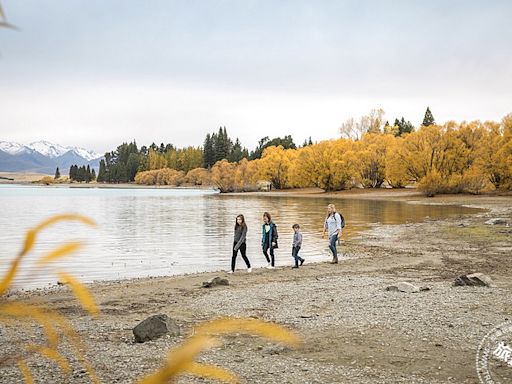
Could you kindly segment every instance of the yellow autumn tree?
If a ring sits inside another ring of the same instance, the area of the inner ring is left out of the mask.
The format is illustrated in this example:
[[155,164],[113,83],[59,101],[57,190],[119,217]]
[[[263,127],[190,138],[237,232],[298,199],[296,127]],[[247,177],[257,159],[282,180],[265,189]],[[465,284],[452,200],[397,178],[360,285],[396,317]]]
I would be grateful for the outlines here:
[[249,191],[256,190],[256,186],[258,177],[258,169],[256,161],[248,161],[245,157],[237,164],[236,168],[234,181],[235,185],[235,189],[239,191]]
[[135,177],[135,183],[143,185],[161,185],[178,186],[182,184],[184,180],[184,174],[182,171],[178,171],[174,169],[166,168],[154,170],[138,172]]
[[185,148],[179,149],[171,149],[166,152],[164,156],[166,161],[166,166],[170,168],[182,171],[187,172],[193,169],[201,167],[203,160],[203,156],[202,149],[190,146]]
[[197,185],[209,185],[211,181],[211,178],[210,173],[207,169],[203,168],[194,168],[187,173],[185,177],[185,181],[190,184]]
[[290,149],[285,150],[282,146],[271,146],[264,150],[262,157],[258,163],[259,176],[263,179],[271,182],[276,189],[283,189],[290,186],[290,168],[292,164],[296,159],[296,150]]
[[148,170],[156,170],[164,168],[167,166],[167,162],[164,156],[160,153],[151,149],[150,148],[148,155]]
[[222,192],[233,192],[235,189],[235,182],[236,164],[230,163],[226,160],[221,160],[214,164],[211,170],[211,179],[213,184]]
[[386,155],[385,163],[386,169],[385,173],[386,181],[392,188],[403,188],[410,183],[410,175],[402,159],[403,154],[402,152],[404,137],[395,137],[388,148]]
[[301,187],[307,187],[314,186],[329,191],[346,189],[350,187],[355,173],[351,165],[352,147],[353,142],[348,139],[341,139],[333,141],[323,141],[317,144],[305,147],[299,150],[294,165],[292,174],[294,175],[293,185]]
[[353,146],[354,147],[351,158],[354,170],[357,175],[357,180],[366,188],[377,188],[382,185],[386,178],[386,157],[388,149],[392,146],[396,138],[391,135],[368,133],[363,136],[362,140],[355,142]]
[[487,130],[486,135],[484,139],[485,143],[483,147],[481,159],[481,166],[485,171],[490,181],[496,189],[507,190],[512,189],[512,114],[509,114],[502,119],[501,123],[486,122]]

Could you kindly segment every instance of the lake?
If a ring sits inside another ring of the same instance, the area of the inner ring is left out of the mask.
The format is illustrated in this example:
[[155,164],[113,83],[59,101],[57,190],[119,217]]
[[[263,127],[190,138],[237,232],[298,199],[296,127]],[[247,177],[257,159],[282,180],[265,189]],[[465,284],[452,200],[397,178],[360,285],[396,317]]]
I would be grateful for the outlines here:
[[[58,268],[72,273],[83,281],[108,280],[153,276],[164,276],[204,271],[229,270],[234,226],[236,214],[244,213],[248,227],[247,254],[255,268],[265,266],[266,262],[260,248],[262,212],[269,211],[278,227],[280,248],[276,252],[276,265],[292,265],[291,250],[294,223],[300,224],[305,239],[301,254],[309,262],[330,260],[327,243],[321,236],[326,204],[334,202],[348,223],[343,238],[349,238],[372,226],[380,224],[398,224],[423,221],[428,217],[432,219],[475,213],[474,209],[457,206],[423,205],[398,202],[349,199],[337,200],[322,198],[300,198],[289,196],[222,195],[210,190],[178,189],[156,189],[73,188],[33,186],[0,185],[0,275],[6,271],[10,261],[20,250],[26,230],[51,215],[63,213],[79,213],[94,219],[98,224],[98,228],[90,228],[74,222],[59,224],[44,231],[38,239],[35,248],[22,265],[23,273],[15,281],[16,288],[34,288],[56,283],[55,268],[45,270],[36,276],[28,276],[33,269],[33,261],[64,241],[83,240],[87,244],[82,250],[58,262]],[[239,256],[236,267],[245,268],[243,261]]]

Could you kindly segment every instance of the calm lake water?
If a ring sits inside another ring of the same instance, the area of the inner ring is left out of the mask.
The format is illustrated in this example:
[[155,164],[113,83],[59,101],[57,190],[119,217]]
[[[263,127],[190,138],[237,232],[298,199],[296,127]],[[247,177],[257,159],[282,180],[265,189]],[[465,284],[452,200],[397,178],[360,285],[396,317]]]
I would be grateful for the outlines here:
[[[56,225],[41,234],[34,249],[23,265],[23,273],[16,281],[16,288],[29,288],[56,283],[55,268],[44,270],[35,277],[28,276],[33,269],[33,261],[64,241],[83,240],[87,244],[81,251],[64,259],[57,264],[59,269],[71,272],[83,281],[108,280],[138,277],[172,275],[202,271],[229,270],[235,216],[241,212],[245,215],[248,226],[248,255],[254,267],[261,267],[267,264],[260,248],[262,212],[269,211],[278,227],[280,248],[276,252],[276,265],[292,265],[291,250],[292,224],[300,223],[304,237],[304,244],[300,254],[308,261],[329,260],[327,243],[321,237],[326,205],[332,201],[324,198],[307,198],[264,196],[225,196],[211,191],[183,189],[124,189],[70,188],[0,185],[0,276],[5,272],[11,259],[19,252],[26,230],[51,215],[72,212],[89,216],[98,223],[98,228],[92,229],[74,222]],[[422,221],[427,217],[436,218],[474,213],[473,209],[456,206],[423,205],[394,202],[345,199],[334,201],[345,216],[347,227],[343,237],[349,238],[373,225],[384,224],[397,224]],[[246,268],[240,256],[236,267]]]

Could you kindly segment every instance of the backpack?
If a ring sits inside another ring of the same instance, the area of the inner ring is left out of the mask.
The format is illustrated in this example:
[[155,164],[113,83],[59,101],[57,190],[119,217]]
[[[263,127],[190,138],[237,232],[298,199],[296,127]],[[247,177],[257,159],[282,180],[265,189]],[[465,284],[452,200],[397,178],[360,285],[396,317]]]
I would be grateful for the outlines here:
[[341,223],[341,228],[344,228],[345,226],[345,220],[342,214],[338,212],[336,212],[340,215]]

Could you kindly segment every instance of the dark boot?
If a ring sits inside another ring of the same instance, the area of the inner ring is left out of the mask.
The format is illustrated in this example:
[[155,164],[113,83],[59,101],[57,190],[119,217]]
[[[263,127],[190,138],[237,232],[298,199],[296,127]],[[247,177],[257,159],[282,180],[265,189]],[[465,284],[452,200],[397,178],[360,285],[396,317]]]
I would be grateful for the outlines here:
[[338,259],[336,255],[331,262],[331,264],[338,264]]

